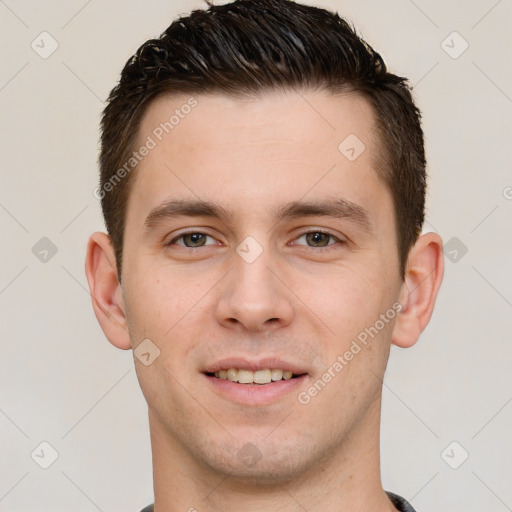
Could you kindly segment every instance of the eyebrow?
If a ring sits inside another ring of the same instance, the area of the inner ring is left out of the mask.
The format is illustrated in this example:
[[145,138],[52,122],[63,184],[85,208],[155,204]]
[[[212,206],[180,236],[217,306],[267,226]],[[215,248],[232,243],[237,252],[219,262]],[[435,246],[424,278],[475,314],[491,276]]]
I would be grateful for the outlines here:
[[[276,223],[286,219],[291,219],[308,216],[322,216],[350,220],[369,233],[373,231],[369,213],[362,206],[342,198],[308,201],[295,201],[280,205],[273,209],[273,218]],[[179,216],[198,217],[207,217],[217,219],[228,224],[232,223],[233,213],[217,202],[212,201],[184,199],[170,199],[151,210],[144,222],[144,230],[149,231],[163,222]]]

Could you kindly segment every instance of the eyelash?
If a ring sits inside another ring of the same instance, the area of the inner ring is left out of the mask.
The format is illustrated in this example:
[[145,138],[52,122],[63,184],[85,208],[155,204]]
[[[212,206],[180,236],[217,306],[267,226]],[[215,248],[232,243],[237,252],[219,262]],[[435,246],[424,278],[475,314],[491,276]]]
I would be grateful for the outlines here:
[[[346,244],[345,241],[340,239],[331,233],[321,230],[317,229],[304,232],[297,236],[295,240],[312,233],[320,233],[328,236],[335,240],[342,245]],[[188,232],[182,233],[178,236],[174,238],[166,245],[170,246],[175,244],[176,241],[182,238],[187,235],[196,234],[206,235],[208,237],[213,238],[212,236],[202,232],[198,231],[190,231]],[[330,250],[338,244],[334,243],[323,247],[317,247],[305,245],[303,246],[318,251],[326,251]],[[189,247],[182,245],[177,244],[179,246],[190,250],[201,249],[207,246]]]

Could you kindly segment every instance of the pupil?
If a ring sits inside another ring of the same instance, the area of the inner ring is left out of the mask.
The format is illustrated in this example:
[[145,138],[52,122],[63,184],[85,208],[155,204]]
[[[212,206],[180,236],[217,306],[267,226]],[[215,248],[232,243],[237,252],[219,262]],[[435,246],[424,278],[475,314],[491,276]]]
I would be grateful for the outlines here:
[[[313,243],[319,243],[323,246],[328,245],[326,244],[321,244],[321,238],[324,237],[328,242],[328,236],[324,233],[319,232],[315,232],[307,235],[308,236],[310,241],[313,241]],[[317,238],[320,237],[320,240]]]
[[[191,241],[192,244],[196,244],[197,242],[201,241],[201,238],[204,238],[204,235],[199,233],[195,233],[187,235]],[[187,243],[186,245],[188,245]]]

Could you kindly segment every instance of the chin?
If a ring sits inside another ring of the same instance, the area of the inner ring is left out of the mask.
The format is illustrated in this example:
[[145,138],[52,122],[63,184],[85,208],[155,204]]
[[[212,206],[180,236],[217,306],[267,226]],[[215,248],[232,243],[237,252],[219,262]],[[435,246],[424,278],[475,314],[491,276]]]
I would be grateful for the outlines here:
[[209,461],[211,467],[217,473],[224,474],[229,481],[231,486],[239,484],[245,487],[250,486],[260,487],[263,486],[269,487],[280,486],[287,482],[292,481],[298,477],[304,472],[305,468],[302,464],[295,463],[288,458],[288,460],[259,461],[255,466],[249,467],[241,462],[228,464],[219,464],[219,460]]
[[218,449],[204,446],[195,453],[201,458],[200,464],[209,466],[215,473],[224,475],[231,485],[277,486],[301,477],[316,460],[321,458],[321,455],[315,456],[315,447],[305,445],[304,440],[298,439],[292,442],[272,442],[260,438],[258,446],[251,442],[231,439],[222,444],[214,445]]

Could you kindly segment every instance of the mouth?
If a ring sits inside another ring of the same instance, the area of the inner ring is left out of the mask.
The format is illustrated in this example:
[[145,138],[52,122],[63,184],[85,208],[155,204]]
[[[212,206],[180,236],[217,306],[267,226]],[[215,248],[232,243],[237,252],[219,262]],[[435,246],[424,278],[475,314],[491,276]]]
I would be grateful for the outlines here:
[[284,380],[296,379],[306,374],[305,373],[295,374],[290,371],[277,368],[270,368],[253,371],[249,369],[235,368],[227,368],[214,372],[204,372],[207,376],[236,383],[247,385],[265,385]]
[[277,358],[270,357],[256,361],[242,357],[225,359],[206,367],[203,371],[209,389],[219,396],[228,401],[249,406],[260,406],[269,405],[285,399],[285,397],[292,395],[307,385],[309,374],[304,368]]

